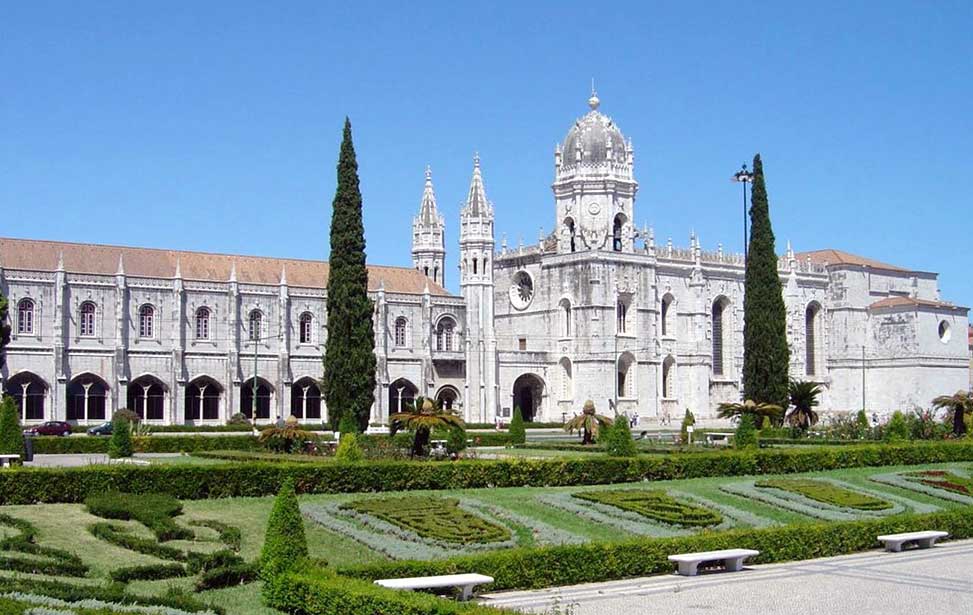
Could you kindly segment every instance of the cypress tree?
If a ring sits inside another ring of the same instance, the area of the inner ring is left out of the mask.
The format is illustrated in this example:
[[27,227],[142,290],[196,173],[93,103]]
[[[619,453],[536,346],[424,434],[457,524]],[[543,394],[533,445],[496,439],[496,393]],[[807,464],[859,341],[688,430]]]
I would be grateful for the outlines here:
[[9,396],[3,396],[0,405],[0,453],[5,454],[13,454],[24,455],[24,440],[19,419],[20,411],[14,398]]
[[330,236],[330,269],[327,290],[328,333],[324,361],[323,393],[334,426],[338,426],[343,415],[347,413],[353,416],[360,432],[367,429],[376,383],[376,361],[374,350],[373,305],[367,294],[368,284],[362,211],[362,199],[359,187],[358,169],[353,145],[350,121],[346,117],[337,170],[337,188],[333,202]]
[[761,159],[758,153],[753,160],[753,186],[750,212],[751,230],[745,279],[744,318],[744,358],[743,377],[744,399],[751,399],[758,403],[768,403],[788,407],[788,386],[789,350],[786,337],[786,312],[778,269],[778,264]]
[[511,444],[524,444],[526,441],[526,430],[521,410],[519,406],[515,406],[514,409],[513,416],[508,428],[508,432]]

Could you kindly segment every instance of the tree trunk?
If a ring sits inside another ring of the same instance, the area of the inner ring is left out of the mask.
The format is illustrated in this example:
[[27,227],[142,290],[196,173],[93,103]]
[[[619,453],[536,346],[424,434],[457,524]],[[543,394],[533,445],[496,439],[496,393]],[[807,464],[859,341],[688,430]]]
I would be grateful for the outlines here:
[[583,431],[583,436],[582,445],[589,445],[593,443],[593,439],[591,431],[587,427]]
[[419,428],[416,432],[411,453],[411,457],[420,457],[424,456],[425,450],[428,443],[430,434],[428,429],[424,428]]
[[955,406],[953,412],[954,412],[953,421],[953,432],[955,436],[962,437],[966,432],[966,425],[964,420],[965,416],[964,408],[961,406]]

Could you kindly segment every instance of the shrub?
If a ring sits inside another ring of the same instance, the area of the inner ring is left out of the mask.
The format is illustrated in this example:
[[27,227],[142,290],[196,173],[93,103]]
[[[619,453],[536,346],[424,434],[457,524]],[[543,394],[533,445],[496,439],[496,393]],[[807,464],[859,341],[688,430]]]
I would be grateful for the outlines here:
[[206,553],[192,552],[187,555],[188,571],[194,574],[244,563],[243,559],[231,550],[225,549],[210,553]]
[[430,561],[400,561],[341,568],[336,573],[366,580],[461,573],[471,571],[494,577],[495,582],[488,587],[490,591],[544,588],[671,573],[675,567],[666,558],[673,553],[710,551],[731,548],[747,548],[761,551],[754,564],[827,557],[868,550],[878,546],[877,535],[936,528],[948,532],[953,539],[973,538],[973,507],[966,507],[937,513],[887,516],[880,519],[797,524],[757,529],[750,528],[666,538],[642,538],[620,542],[515,549]]
[[109,523],[95,523],[88,528],[92,535],[111,544],[146,555],[172,561],[185,561],[187,558],[185,553],[178,549],[160,544],[154,540],[145,539],[131,534],[126,528],[113,525]]
[[181,539],[193,540],[194,532],[176,525],[172,517],[182,514],[182,504],[170,495],[157,493],[136,495],[116,492],[110,492],[99,495],[93,495],[86,498],[84,503],[89,513],[103,518],[121,520],[136,520],[152,531],[160,542]]
[[282,453],[291,453],[302,449],[305,442],[316,440],[315,434],[301,428],[296,419],[292,421],[286,421],[283,426],[272,425],[261,430],[258,439],[263,446],[272,451]]
[[460,426],[454,426],[449,430],[446,443],[446,450],[451,455],[457,455],[465,450],[467,446],[467,434],[465,429]]
[[883,434],[883,440],[887,442],[897,442],[904,441],[909,439],[909,427],[904,416],[901,411],[895,411],[889,421],[884,427]]
[[235,586],[249,583],[256,580],[258,575],[258,568],[254,563],[240,562],[205,571],[196,582],[195,587],[196,591],[202,591]]
[[108,455],[111,459],[132,457],[133,453],[133,446],[130,421],[119,411],[113,420],[112,427],[112,432],[108,446]]
[[376,517],[397,526],[414,532],[424,538],[459,544],[500,542],[511,538],[510,531],[506,528],[481,518],[459,507],[459,500],[451,498],[407,496],[404,497],[358,500],[342,505],[341,508]]
[[637,455],[638,451],[632,436],[628,420],[623,416],[617,416],[613,424],[606,429],[606,432],[600,444],[609,456],[622,457],[633,457]]
[[575,493],[574,497],[603,504],[630,511],[661,522],[683,526],[702,527],[717,525],[723,522],[722,515],[716,512],[695,504],[680,501],[663,491],[629,490],[610,490]]
[[689,432],[687,428],[695,425],[695,417],[689,408],[686,408],[684,417],[681,423],[680,438],[681,444],[685,445],[689,443]]
[[239,552],[242,544],[242,531],[238,528],[216,520],[194,520],[189,522],[189,525],[200,527],[205,527],[214,530],[219,534],[219,538],[222,543],[231,550],[235,552]]
[[346,434],[359,433],[358,424],[353,414],[354,413],[343,413],[338,426],[338,432],[341,434]]
[[149,564],[115,569],[110,572],[110,578],[114,581],[122,583],[127,583],[134,580],[160,580],[188,576],[189,574],[185,566],[178,564]]
[[260,557],[261,577],[267,580],[286,570],[308,556],[308,551],[303,522],[293,481],[285,480],[275,500],[268,522],[263,549]]
[[23,456],[24,452],[24,439],[22,433],[19,416],[20,414],[14,398],[9,396],[3,396],[0,406],[0,453],[5,454],[15,454]]
[[112,418],[113,423],[117,419],[122,418],[133,424],[140,422],[141,419],[137,413],[129,409],[125,408],[120,408],[113,413]]
[[[133,443],[134,452],[145,453],[167,453],[192,452],[206,450],[256,450],[260,448],[257,438],[251,435],[208,436],[194,435],[178,435],[176,436],[152,436],[140,439]],[[34,454],[68,454],[107,453],[110,439],[93,437],[67,438],[52,436],[33,437]]]
[[894,506],[889,502],[863,493],[856,492],[846,488],[824,481],[809,479],[777,479],[757,481],[755,487],[780,489],[788,492],[795,493],[816,501],[835,506],[870,511],[888,510]]
[[245,427],[248,429],[252,429],[252,424],[249,418],[244,414],[239,412],[232,415],[227,422],[227,426],[238,426]]
[[511,444],[522,444],[526,442],[526,430],[522,412],[519,406],[515,406],[514,409],[512,419],[508,428],[508,436],[509,434]]
[[[335,455],[336,461],[350,463],[359,462],[364,459],[364,454],[361,447],[358,442],[358,434],[354,431],[346,433],[342,433]],[[350,413],[347,417],[351,419]]]
[[749,413],[745,413],[740,416],[740,421],[734,436],[734,446],[739,449],[754,448],[758,446],[758,435],[756,427],[754,423],[755,417]]

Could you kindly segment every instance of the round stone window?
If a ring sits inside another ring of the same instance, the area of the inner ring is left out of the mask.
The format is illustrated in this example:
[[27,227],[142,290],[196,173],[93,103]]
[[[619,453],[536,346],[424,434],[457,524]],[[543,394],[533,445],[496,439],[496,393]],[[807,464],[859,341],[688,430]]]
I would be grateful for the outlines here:
[[509,294],[510,301],[514,308],[521,310],[526,309],[530,304],[532,300],[534,292],[533,282],[530,275],[525,271],[519,271],[513,276]]
[[950,324],[944,320],[939,323],[938,332],[939,338],[944,344],[949,342],[951,337],[951,329]]

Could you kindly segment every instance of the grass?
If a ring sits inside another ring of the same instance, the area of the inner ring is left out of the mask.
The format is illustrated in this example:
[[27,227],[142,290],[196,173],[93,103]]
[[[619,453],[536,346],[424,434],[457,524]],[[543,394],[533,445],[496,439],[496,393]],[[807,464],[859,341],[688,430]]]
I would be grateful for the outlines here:
[[[540,495],[608,492],[619,489],[618,485],[593,486],[553,488],[528,487],[442,491],[420,491],[376,494],[325,494],[300,496],[301,504],[343,504],[400,497],[421,498],[454,497],[507,511],[517,517],[535,521],[584,541],[615,541],[634,537],[626,525],[600,523],[582,515],[553,506],[538,499]],[[114,546],[92,536],[85,528],[104,519],[88,514],[81,504],[50,504],[0,507],[2,513],[28,520],[38,528],[38,544],[77,553],[92,570],[88,579],[77,579],[77,583],[105,583],[110,571],[119,567],[160,563],[158,559]],[[681,500],[687,497],[744,513],[739,521],[725,514],[727,524],[747,525],[755,519],[782,524],[817,523],[821,520],[721,491],[719,486],[742,479],[738,477],[711,478],[625,484],[625,490],[664,491]],[[259,556],[273,497],[184,501],[182,514],[174,518],[181,528],[192,520],[219,520],[242,530],[241,556],[250,562]],[[869,480],[869,476],[931,469],[946,470],[966,468],[969,464],[934,464],[930,465],[850,469],[785,476],[788,480],[822,478],[836,479],[856,490],[877,498],[890,497],[910,511],[917,507],[945,509],[963,506],[957,502]],[[385,561],[389,558],[355,540],[305,518],[305,528],[311,556],[327,561],[332,567]],[[260,605],[259,583],[199,593],[197,597],[223,607],[235,615],[269,615],[275,612]],[[129,587],[132,592],[157,595],[174,586],[192,590],[193,578],[131,582]],[[164,543],[182,549],[209,551],[219,548],[216,531],[206,528],[194,528],[198,541],[181,540]],[[517,521],[508,523],[518,544],[526,546],[543,543],[543,537]],[[134,521],[112,521],[147,539],[154,538],[148,528]],[[555,451],[508,451],[544,454]],[[678,528],[682,532],[698,531],[693,528]],[[774,480],[778,476],[763,476],[759,479]],[[177,456],[166,461],[185,459]],[[590,505],[576,498],[580,505]]]

